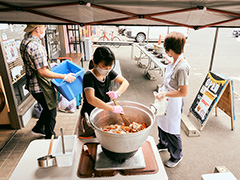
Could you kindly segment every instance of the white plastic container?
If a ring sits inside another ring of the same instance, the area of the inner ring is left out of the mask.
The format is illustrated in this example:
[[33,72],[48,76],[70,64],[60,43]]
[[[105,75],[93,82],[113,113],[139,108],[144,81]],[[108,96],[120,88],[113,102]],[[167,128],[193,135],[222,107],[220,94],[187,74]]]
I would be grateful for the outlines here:
[[[153,105],[152,103],[153,108],[154,106],[156,111],[155,114],[156,116],[163,115],[166,113],[168,104],[168,100],[166,99],[169,99],[165,97],[163,98],[160,100],[159,101],[156,97]],[[156,94],[158,93],[154,91],[153,94],[154,92],[154,96],[158,95]]]
[[56,158],[58,168],[59,167],[65,167],[72,166],[73,162],[75,147],[77,136],[75,135],[65,135],[63,136],[64,138],[65,154],[63,154],[62,147],[62,140],[60,135],[58,138],[57,143],[54,149],[53,156],[57,157]]

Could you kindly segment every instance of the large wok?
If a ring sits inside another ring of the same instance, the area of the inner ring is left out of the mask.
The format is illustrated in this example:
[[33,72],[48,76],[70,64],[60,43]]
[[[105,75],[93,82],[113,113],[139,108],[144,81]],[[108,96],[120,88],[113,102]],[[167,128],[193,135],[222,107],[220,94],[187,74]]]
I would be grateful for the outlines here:
[[[150,130],[153,124],[154,119],[154,115],[152,111],[146,106],[142,104],[136,102],[128,101],[119,101],[119,103],[123,108],[126,118],[132,122],[142,123],[146,123],[148,127],[141,131],[135,133],[127,134],[115,134],[106,132],[101,130],[101,127],[106,126],[112,124],[122,124],[123,122],[119,114],[116,114],[111,112],[96,108],[91,112],[90,116],[87,120],[89,124],[94,130],[97,138],[102,147],[103,151],[109,156],[114,159],[126,159],[134,155],[137,150],[143,145],[147,138]],[[111,102],[109,102],[110,105],[115,105]]]

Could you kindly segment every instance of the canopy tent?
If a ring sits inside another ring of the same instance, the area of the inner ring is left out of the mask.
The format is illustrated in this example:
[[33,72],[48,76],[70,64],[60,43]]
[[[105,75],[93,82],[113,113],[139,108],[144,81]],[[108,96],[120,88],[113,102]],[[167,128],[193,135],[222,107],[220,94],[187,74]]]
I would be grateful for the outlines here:
[[127,0],[90,0],[86,1],[68,0],[16,0],[0,0],[0,23],[31,23],[54,24],[66,24],[93,25],[101,24],[110,25],[141,25],[182,26],[197,29],[208,27],[240,27],[240,1],[238,0],[221,1],[211,0],[163,0],[159,1],[153,0],[135,0],[131,1]]
[[[18,23],[57,24],[74,24],[83,26],[88,25],[147,25],[170,26],[181,26],[196,29],[200,29],[208,27],[240,27],[240,0],[234,0],[223,1],[215,0],[158,0],[131,0],[90,0],[86,1],[76,0],[16,0],[0,0],[0,23]],[[218,30],[217,28],[209,71],[211,70],[217,38]]]

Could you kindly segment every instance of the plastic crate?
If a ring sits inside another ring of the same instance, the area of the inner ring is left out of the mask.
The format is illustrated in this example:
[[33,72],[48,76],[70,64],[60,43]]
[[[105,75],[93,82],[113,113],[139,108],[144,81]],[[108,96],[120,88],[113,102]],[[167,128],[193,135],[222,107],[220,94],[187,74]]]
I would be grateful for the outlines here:
[[81,94],[83,90],[82,87],[82,83],[83,77],[85,73],[85,70],[81,67],[74,63],[68,60],[66,60],[61,63],[53,68],[52,67],[52,71],[58,73],[63,74],[74,73],[76,78],[76,79],[74,82],[70,83],[67,82],[62,79],[52,79],[52,83],[54,84],[56,88],[64,97],[70,101],[80,94]]

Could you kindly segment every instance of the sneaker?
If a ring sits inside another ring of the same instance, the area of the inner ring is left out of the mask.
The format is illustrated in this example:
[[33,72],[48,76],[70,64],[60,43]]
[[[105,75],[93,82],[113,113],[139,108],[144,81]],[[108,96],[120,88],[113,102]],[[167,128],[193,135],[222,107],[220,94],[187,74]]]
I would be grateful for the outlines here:
[[40,136],[46,136],[45,131],[42,129],[34,129],[33,127],[32,132],[32,134]]
[[50,136],[45,136],[45,139],[51,139],[52,135],[55,135],[54,136],[54,139],[58,139],[58,137],[57,137],[55,132],[53,132],[51,136],[50,134]]
[[164,165],[170,168],[172,168],[176,166],[180,163],[183,158],[182,157],[178,160],[172,160],[171,158],[163,164],[166,164]]
[[165,151],[169,150],[167,148],[162,145],[163,144],[158,143],[157,146],[159,152]]

